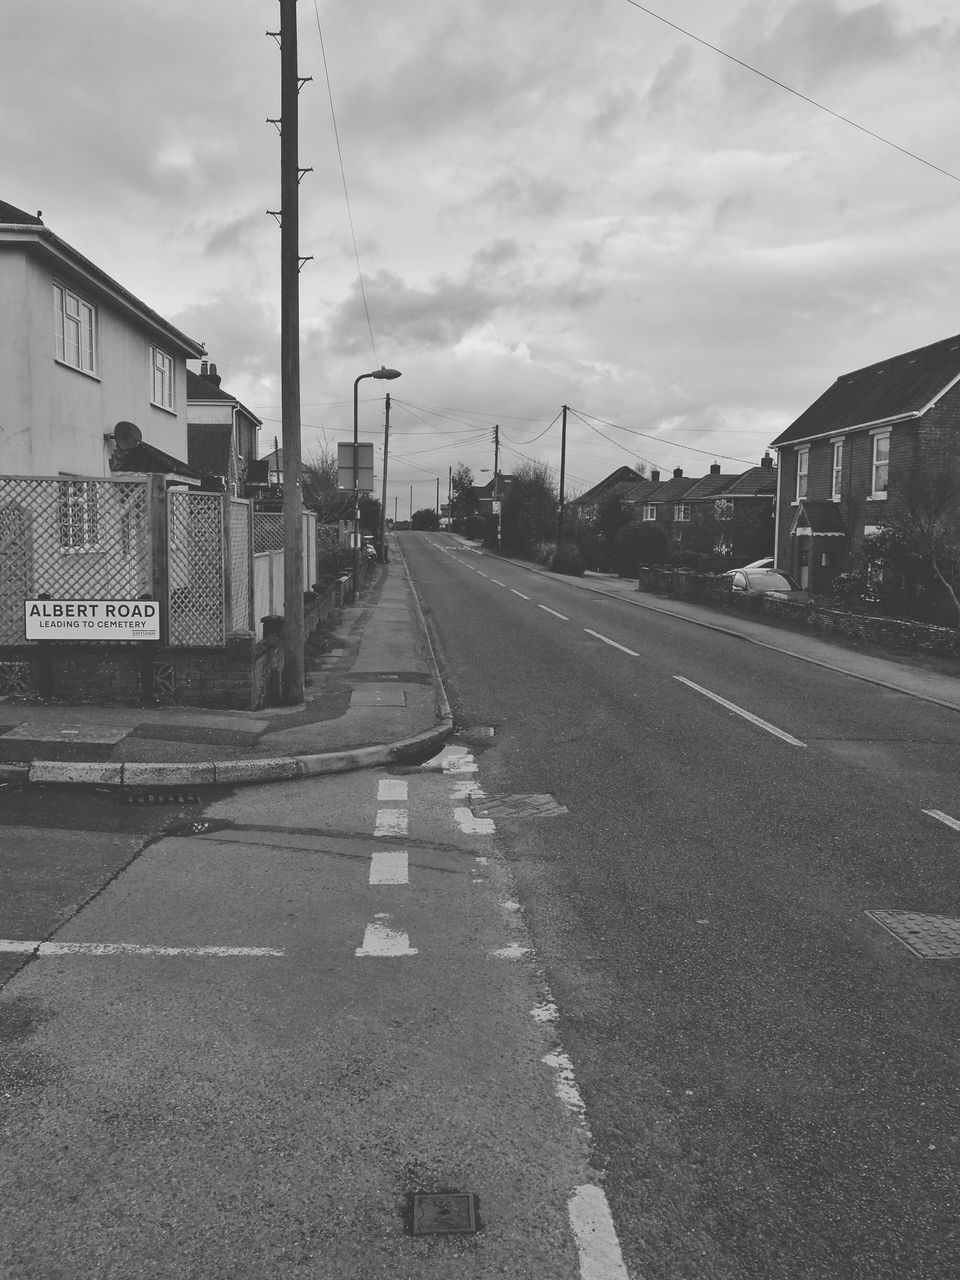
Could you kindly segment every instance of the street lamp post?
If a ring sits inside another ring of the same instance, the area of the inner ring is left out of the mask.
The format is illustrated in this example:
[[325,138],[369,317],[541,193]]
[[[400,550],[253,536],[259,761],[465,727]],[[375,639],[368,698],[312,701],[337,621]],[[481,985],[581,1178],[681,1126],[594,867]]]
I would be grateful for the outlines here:
[[353,391],[353,478],[354,502],[353,559],[352,557],[354,599],[359,595],[360,533],[358,445],[358,390],[359,382],[367,378],[384,379],[394,379],[400,377],[402,372],[381,366],[379,370],[358,376],[355,380]]

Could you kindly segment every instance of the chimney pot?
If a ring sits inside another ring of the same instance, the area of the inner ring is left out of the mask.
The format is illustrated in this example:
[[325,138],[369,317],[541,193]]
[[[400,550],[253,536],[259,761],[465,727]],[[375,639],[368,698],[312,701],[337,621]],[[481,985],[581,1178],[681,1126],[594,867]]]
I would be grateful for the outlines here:
[[764,469],[773,469],[773,459],[769,452],[766,452],[761,460],[760,466]]
[[655,469],[651,471],[650,479],[652,483],[659,483],[660,479],[660,471]]
[[209,366],[209,370],[207,374],[207,380],[214,386],[219,387],[221,383],[221,379],[217,371],[217,367],[215,363],[211,362]]
[[678,479],[683,477],[683,473],[682,468],[678,467],[673,470],[673,478]]
[[202,360],[200,368],[200,376],[206,380],[208,373],[208,364],[207,360]]
[[714,476],[720,475],[721,471],[720,463],[716,462],[710,466],[710,474]]

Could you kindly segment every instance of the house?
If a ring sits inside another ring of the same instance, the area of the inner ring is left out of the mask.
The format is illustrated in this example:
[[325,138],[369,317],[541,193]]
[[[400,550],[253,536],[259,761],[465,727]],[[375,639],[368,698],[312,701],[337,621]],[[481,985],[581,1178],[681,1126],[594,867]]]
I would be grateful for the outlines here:
[[206,476],[215,477],[222,482],[226,492],[236,496],[242,494],[250,474],[251,464],[257,462],[257,439],[261,421],[235,397],[223,389],[216,365],[203,360],[199,374],[187,369],[187,458],[190,466]]
[[187,359],[204,356],[204,346],[185,335],[48,228],[41,218],[0,200],[0,326],[5,336],[0,348],[0,472],[9,475],[102,477],[114,470],[130,470],[133,459],[123,456],[136,448],[137,469],[180,474],[181,479],[196,482],[198,477],[183,460],[187,455]]
[[627,466],[621,466],[591,488],[566,503],[567,509],[578,509],[586,518],[596,514],[602,504],[609,499],[618,497],[622,498],[644,478],[641,472]]
[[624,504],[632,509],[634,518],[646,522],[656,522],[662,526],[667,534],[671,537],[674,522],[682,523],[690,519],[690,510],[684,499],[686,494],[697,482],[696,478],[684,478],[682,468],[676,467],[670,480],[661,481],[659,469],[652,471],[649,480],[640,482],[624,495]]
[[936,470],[960,453],[960,334],[842,375],[772,443],[779,456],[775,563],[812,591],[828,591],[836,574],[856,565],[865,535],[880,529],[921,469]]

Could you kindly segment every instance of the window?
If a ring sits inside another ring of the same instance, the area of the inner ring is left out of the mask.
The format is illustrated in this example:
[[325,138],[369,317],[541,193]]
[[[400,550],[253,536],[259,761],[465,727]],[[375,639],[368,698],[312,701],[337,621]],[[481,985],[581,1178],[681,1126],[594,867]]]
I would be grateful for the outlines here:
[[734,504],[732,500],[726,499],[719,499],[714,502],[714,518],[720,521],[726,521],[733,519],[734,509]]
[[652,504],[643,505],[642,516],[643,521],[652,521],[656,520],[656,506]]
[[54,284],[55,354],[58,360],[81,371],[91,374],[95,372],[95,308],[62,286]]
[[99,526],[96,489],[94,484],[88,481],[68,480],[59,483],[59,540],[61,548],[68,550],[90,550],[98,545]]
[[172,357],[165,352],[156,347],[151,347],[152,383],[152,402],[159,406],[170,410],[174,409],[174,389],[173,384],[174,366]]
[[807,497],[809,458],[809,446],[803,446],[797,450],[796,500],[799,501]]
[[888,486],[890,432],[877,433],[873,438],[872,485],[871,497],[876,498],[886,498]]
[[833,442],[832,479],[831,488],[831,496],[833,501],[839,501],[841,496],[843,461],[843,442],[839,440]]
[[691,520],[690,509],[690,504],[680,503],[675,505],[674,516],[675,520],[679,522],[687,522]]

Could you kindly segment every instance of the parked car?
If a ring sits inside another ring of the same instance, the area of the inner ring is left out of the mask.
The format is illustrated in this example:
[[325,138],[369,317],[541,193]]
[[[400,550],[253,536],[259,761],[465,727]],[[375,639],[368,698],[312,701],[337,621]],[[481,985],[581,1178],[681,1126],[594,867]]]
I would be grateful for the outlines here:
[[725,572],[725,576],[733,576],[734,572],[749,571],[759,569],[774,569],[774,558],[771,556],[757,560],[737,569],[729,570]]
[[809,593],[802,589],[795,579],[780,571],[770,568],[748,568],[732,571],[732,590],[735,597],[758,599],[767,594],[798,600],[810,599]]

